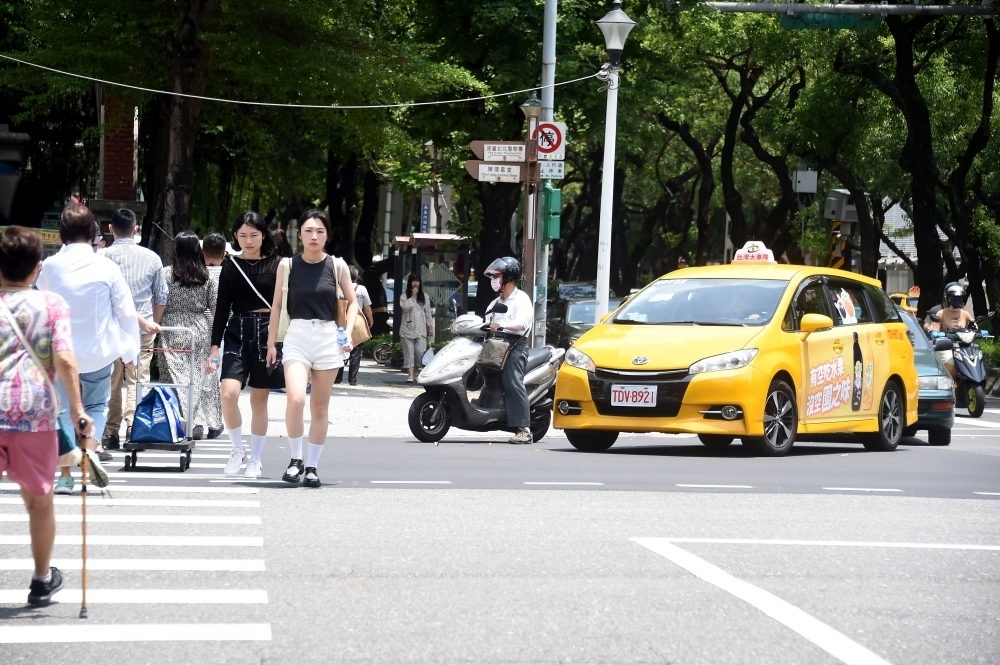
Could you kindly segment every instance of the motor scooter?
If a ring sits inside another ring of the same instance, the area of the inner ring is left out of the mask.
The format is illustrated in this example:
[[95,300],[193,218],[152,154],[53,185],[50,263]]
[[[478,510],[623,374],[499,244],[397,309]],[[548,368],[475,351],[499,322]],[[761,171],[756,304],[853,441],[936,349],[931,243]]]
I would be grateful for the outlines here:
[[[931,331],[929,335],[934,339],[946,338],[952,341],[952,348],[935,346],[935,354],[956,381],[956,407],[967,408],[970,416],[977,418],[983,414],[985,406],[985,387],[987,374],[984,356],[980,347],[975,343],[975,339],[988,339],[992,337],[978,327],[993,317],[994,312],[977,318],[972,327],[948,332]],[[927,315],[931,320],[940,323],[938,315],[932,312]]]
[[[412,434],[421,441],[439,443],[452,427],[475,432],[503,431],[516,432],[516,428],[507,426],[504,392],[500,375],[481,371],[476,365],[489,329],[483,318],[472,313],[456,317],[450,328],[455,337],[444,347],[438,351],[416,378],[425,391],[414,400],[409,408],[408,423]],[[530,427],[534,441],[540,440],[547,432],[551,422],[555,381],[565,350],[548,346],[528,351],[524,379],[530,406]],[[491,310],[495,313],[506,313],[507,306],[499,303]],[[470,393],[479,388],[479,395],[470,399]]]

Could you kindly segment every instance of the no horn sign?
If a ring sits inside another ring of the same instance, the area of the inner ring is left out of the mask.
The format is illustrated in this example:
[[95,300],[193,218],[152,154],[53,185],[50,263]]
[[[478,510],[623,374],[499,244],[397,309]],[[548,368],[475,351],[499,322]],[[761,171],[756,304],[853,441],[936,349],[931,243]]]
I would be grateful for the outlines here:
[[536,132],[538,147],[537,152],[539,160],[552,160],[561,161],[565,159],[566,144],[565,140],[566,132],[566,124],[562,122],[543,122],[538,125]]

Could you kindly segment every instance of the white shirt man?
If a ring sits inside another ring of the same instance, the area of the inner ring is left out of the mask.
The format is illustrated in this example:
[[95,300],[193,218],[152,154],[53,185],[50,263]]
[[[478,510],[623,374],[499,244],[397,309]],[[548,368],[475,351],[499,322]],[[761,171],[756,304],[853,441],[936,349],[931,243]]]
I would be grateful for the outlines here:
[[529,296],[523,291],[515,286],[505,299],[501,290],[501,295],[490,303],[486,312],[490,312],[499,302],[508,307],[507,313],[491,313],[487,315],[489,322],[499,324],[498,329],[505,333],[526,336],[533,324],[534,307]]

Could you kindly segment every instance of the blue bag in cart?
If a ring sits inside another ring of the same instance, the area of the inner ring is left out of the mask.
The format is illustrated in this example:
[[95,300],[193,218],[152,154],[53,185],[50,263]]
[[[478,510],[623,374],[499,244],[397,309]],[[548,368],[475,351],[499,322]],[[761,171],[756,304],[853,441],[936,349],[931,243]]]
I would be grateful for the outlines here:
[[130,443],[178,443],[184,440],[185,434],[177,398],[172,390],[156,387],[145,394],[137,406],[134,415]]

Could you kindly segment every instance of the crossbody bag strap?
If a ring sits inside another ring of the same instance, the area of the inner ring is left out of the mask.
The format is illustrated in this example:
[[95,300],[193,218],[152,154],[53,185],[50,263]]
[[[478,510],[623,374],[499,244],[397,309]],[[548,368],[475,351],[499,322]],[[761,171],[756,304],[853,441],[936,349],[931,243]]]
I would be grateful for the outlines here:
[[269,311],[271,309],[271,305],[260,293],[253,284],[249,278],[246,274],[240,267],[234,257],[232,264],[240,273],[254,292],[265,304]]
[[0,298],[0,312],[8,323],[12,328],[20,343],[40,372],[46,384],[47,388],[52,395],[56,408],[58,414],[61,410],[59,402],[58,392],[48,374],[45,367],[35,353],[20,327],[17,323],[12,312],[2,298]]

